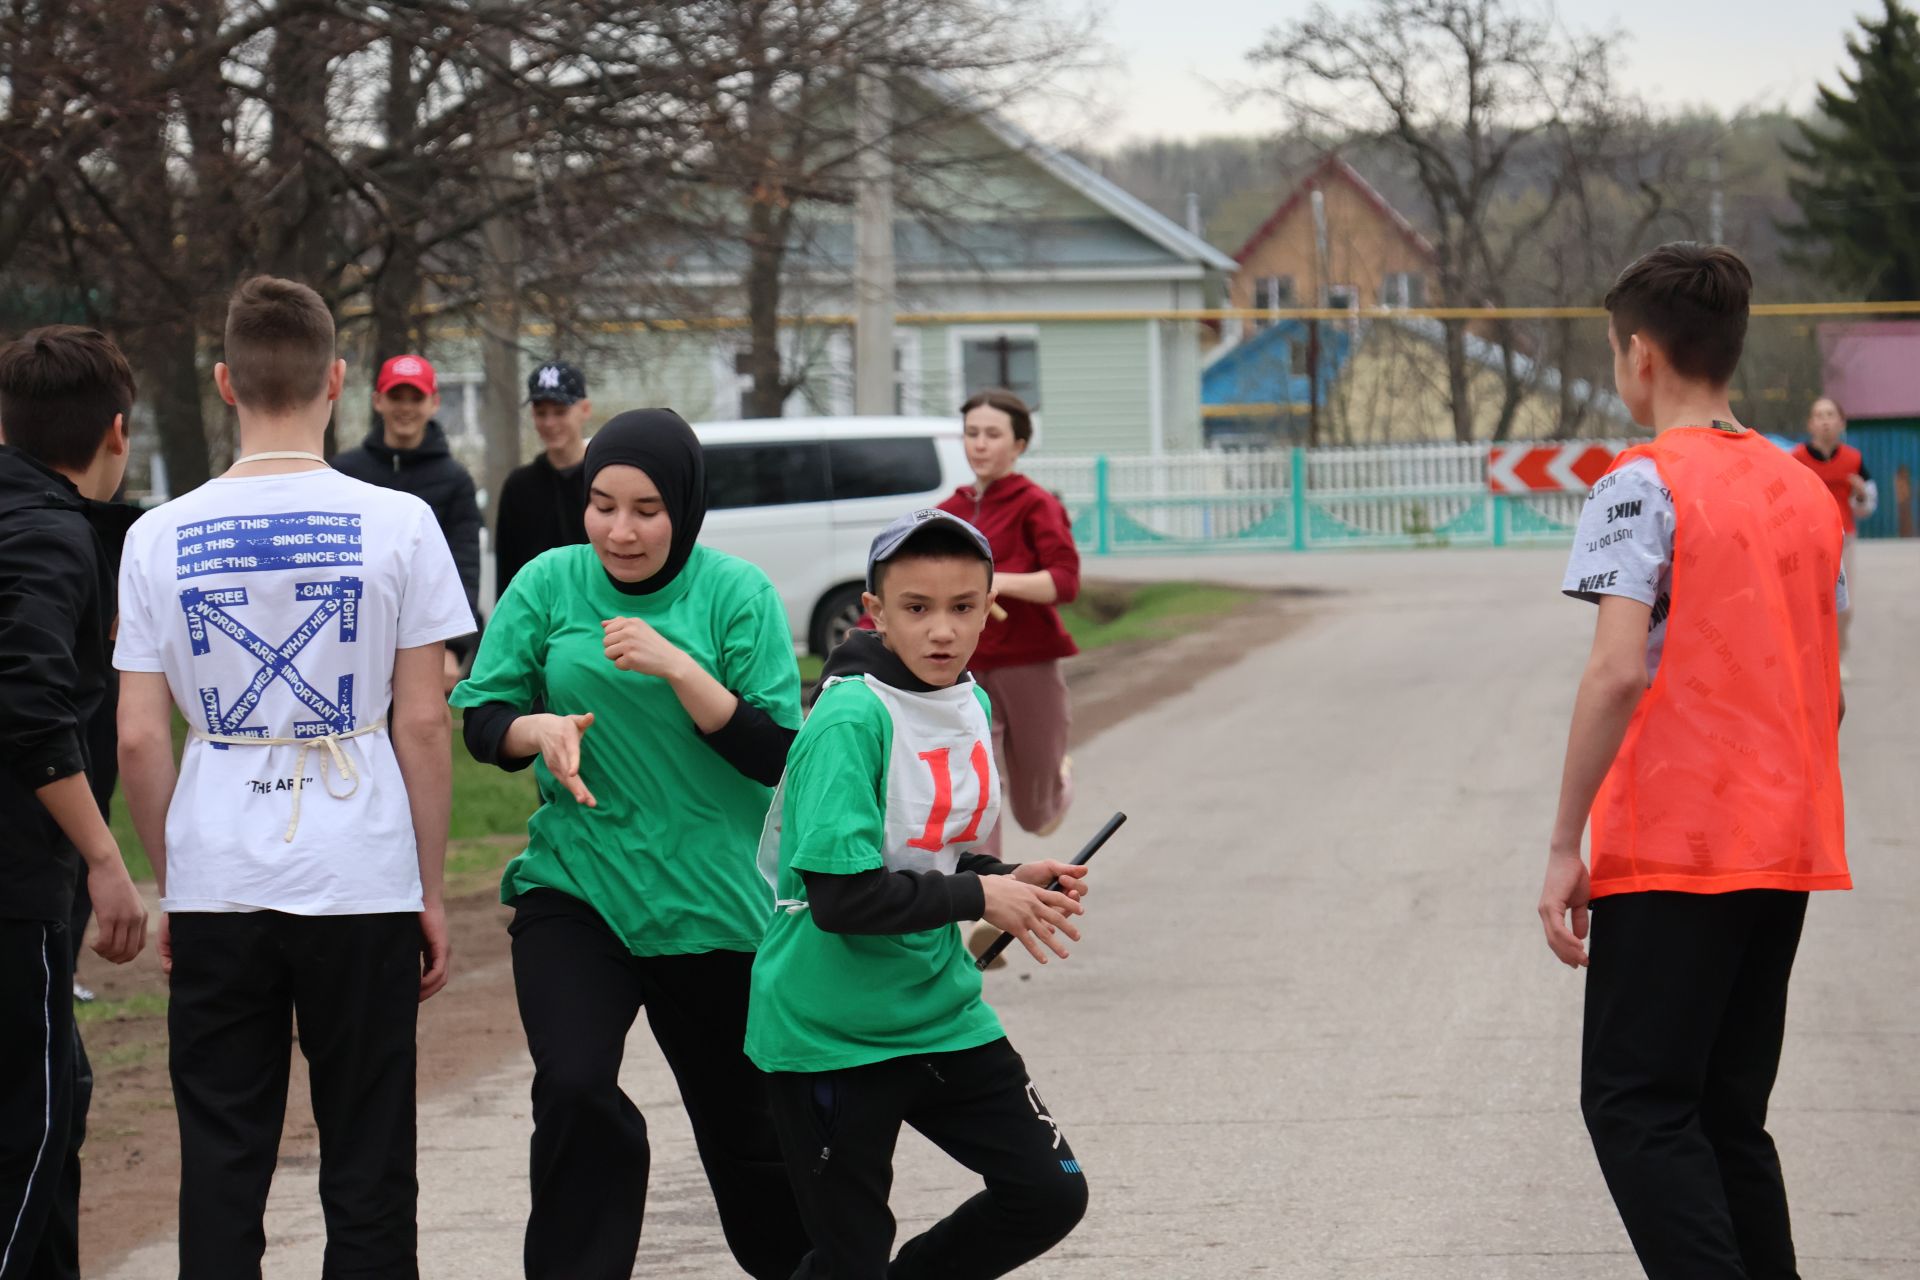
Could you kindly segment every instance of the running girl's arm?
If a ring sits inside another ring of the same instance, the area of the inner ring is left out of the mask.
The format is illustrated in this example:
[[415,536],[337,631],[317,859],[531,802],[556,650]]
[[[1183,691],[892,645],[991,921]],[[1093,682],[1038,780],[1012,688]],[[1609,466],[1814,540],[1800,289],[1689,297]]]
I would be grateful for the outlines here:
[[996,573],[992,583],[996,595],[1003,598],[1041,604],[1053,604],[1060,601],[1056,581],[1052,575],[1044,570],[1024,573]]
[[[667,680],[709,747],[744,777],[769,787],[779,783],[800,722],[798,672],[784,610],[770,582],[762,581],[727,622],[720,646],[718,674],[710,673],[642,624],[627,629],[636,640],[633,648],[621,647],[615,636],[617,620],[609,623],[609,656],[630,669],[648,670],[642,663],[658,663],[654,672]],[[658,643],[658,654],[647,653]]]
[[730,719],[717,731],[703,734],[703,738],[712,749],[744,776],[769,787],[776,785],[783,774],[790,749],[798,731],[778,724],[766,711],[746,699],[736,697],[736,708]]
[[418,997],[424,1001],[446,985],[450,958],[443,902],[443,876],[451,803],[451,723],[441,680],[446,650],[443,642],[397,650],[393,674],[392,742],[408,798],[416,843],[423,897],[421,919],[425,964]]
[[544,666],[546,638],[550,625],[547,582],[538,570],[522,567],[502,593],[483,635],[469,677],[457,686],[448,699],[451,705],[462,709],[462,740],[475,761],[511,772],[526,768],[540,752],[538,744],[512,742],[514,727],[545,694]]
[[505,771],[514,772],[526,769],[539,753],[513,755],[507,748],[507,736],[515,721],[523,717],[519,709],[503,702],[490,702],[464,709],[462,720],[462,738],[471,756],[479,763],[495,765]]
[[1576,696],[1565,759],[1557,814],[1549,845],[1549,865],[1539,909],[1550,946],[1561,961],[1576,967],[1586,962],[1582,942],[1587,932],[1587,872],[1580,852],[1591,806],[1620,746],[1637,704],[1647,688],[1646,639],[1652,613],[1651,606],[1626,596],[1605,595],[1600,598],[1593,647]]
[[1080,561],[1065,509],[1050,495],[1042,495],[1030,505],[1024,525],[1024,532],[1042,567],[1035,572],[996,574],[993,585],[1002,597],[1042,604],[1065,604],[1077,599],[1080,587]]

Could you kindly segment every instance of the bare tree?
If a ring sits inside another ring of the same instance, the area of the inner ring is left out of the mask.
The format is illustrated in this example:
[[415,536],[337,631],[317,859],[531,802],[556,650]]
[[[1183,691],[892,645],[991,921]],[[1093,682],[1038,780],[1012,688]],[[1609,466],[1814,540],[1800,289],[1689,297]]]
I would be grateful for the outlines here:
[[[1616,37],[1571,35],[1522,0],[1375,0],[1344,15],[1318,4],[1307,17],[1275,31],[1249,56],[1274,78],[1262,86],[1298,124],[1383,143],[1404,159],[1416,178],[1435,251],[1439,291],[1447,305],[1507,305],[1522,257],[1581,185],[1581,139],[1605,124],[1614,96],[1610,82]],[[1502,351],[1502,388],[1492,434],[1504,439],[1528,390],[1521,331],[1511,320],[1492,321],[1489,335]],[[1450,405],[1456,439],[1472,439],[1476,419],[1465,322],[1448,320],[1445,340]]]

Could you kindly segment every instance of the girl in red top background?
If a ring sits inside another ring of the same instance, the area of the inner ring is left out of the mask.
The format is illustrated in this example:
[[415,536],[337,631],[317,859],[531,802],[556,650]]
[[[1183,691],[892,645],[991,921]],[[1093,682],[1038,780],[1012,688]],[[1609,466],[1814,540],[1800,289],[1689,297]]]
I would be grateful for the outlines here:
[[[1067,751],[1071,714],[1061,660],[1078,652],[1055,607],[1075,599],[1079,590],[1079,559],[1066,510],[1050,492],[1015,469],[1032,438],[1032,414],[1023,400],[1008,390],[994,389],[974,393],[962,407],[966,452],[977,481],[958,490],[939,507],[971,523],[987,537],[994,556],[997,609],[987,626],[969,668],[991,697],[993,745],[1008,811],[1025,831],[1045,837],[1058,828],[1072,802],[1072,766]],[[1002,841],[998,825],[979,851],[998,856]]]
[[1846,420],[1837,402],[1829,396],[1814,400],[1808,418],[1808,440],[1793,449],[1793,456],[1816,473],[1832,494],[1839,507],[1845,535],[1843,562],[1848,585],[1849,606],[1838,617],[1840,652],[1845,657],[1852,610],[1851,604],[1856,588],[1854,547],[1857,540],[1857,522],[1871,516],[1877,504],[1877,491],[1858,450],[1841,442]]

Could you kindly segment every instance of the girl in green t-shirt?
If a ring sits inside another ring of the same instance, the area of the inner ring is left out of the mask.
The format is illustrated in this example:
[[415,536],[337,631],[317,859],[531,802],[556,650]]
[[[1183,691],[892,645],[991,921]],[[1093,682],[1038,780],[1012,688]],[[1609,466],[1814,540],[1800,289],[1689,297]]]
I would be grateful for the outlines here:
[[800,720],[798,674],[783,608],[763,571],[697,543],[707,501],[701,446],[684,420],[667,409],[621,413],[591,438],[584,464],[589,545],[553,548],[517,573],[491,618],[471,676],[453,692],[473,756],[512,771],[533,764],[542,804],[528,822],[528,846],[506,869],[501,899],[516,909],[509,928],[519,1009],[535,1068],[526,1274],[583,1280],[630,1276],[641,1230],[650,1156],[644,1119],[617,1083],[626,1035],[641,1008],[679,1084],[730,1249],[748,1275],[787,1280],[808,1248],[768,1110],[764,1080],[742,1051],[752,962],[773,902],[754,860],[761,826]]

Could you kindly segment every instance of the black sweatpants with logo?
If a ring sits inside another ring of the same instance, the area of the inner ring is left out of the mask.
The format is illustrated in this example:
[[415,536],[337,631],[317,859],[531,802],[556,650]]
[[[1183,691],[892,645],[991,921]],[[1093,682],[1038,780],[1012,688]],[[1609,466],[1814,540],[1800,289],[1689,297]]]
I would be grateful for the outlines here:
[[743,1044],[753,954],[733,951],[634,957],[592,906],[567,894],[541,888],[519,895],[510,929],[517,999],[535,1070],[532,1089],[531,1206],[523,1255],[530,1280],[624,1280],[632,1274],[643,1222],[650,1168],[646,1119],[618,1085],[627,1034],[644,1006],[651,1032],[675,1077],[730,1250],[741,1269],[757,1280],[786,1280],[808,1247],[769,1114],[765,1078],[745,1055]]
[[0,1280],[64,1280],[79,1276],[78,1247],[79,1152],[91,1090],[91,1074],[72,1017],[73,948],[64,922],[0,918]]
[[1645,892],[1606,896],[1593,903],[1583,1042],[1582,1108],[1604,1176],[1646,1274],[1653,1280],[1796,1280],[1798,1275],[1780,1160],[1764,1125],[1782,1048],[1789,981],[1808,901],[1806,892],[1752,890],[1720,894]]
[[[1069,1233],[1085,1213],[1088,1191],[1080,1166],[1032,1084],[1020,1055],[1002,1038],[974,1049],[898,1058],[832,1073],[771,1073],[774,1111],[791,1176],[814,1248],[793,1280],[981,1280],[1006,1274],[1046,1252]],[[910,1125],[985,1181],[985,1188],[927,1231],[906,1243],[889,1265],[896,1225],[888,1204],[896,1142],[902,1123]]]
[[258,1280],[265,1246],[263,1214],[277,1158],[286,1104],[295,1022],[309,1069],[312,1105],[320,1140],[319,1189],[327,1232],[322,1274],[325,1280],[416,1280],[416,1034],[421,956],[420,920],[415,913],[315,916],[255,912],[172,914],[173,965],[169,1008],[170,1066],[181,1138],[180,1275],[191,1280]]

